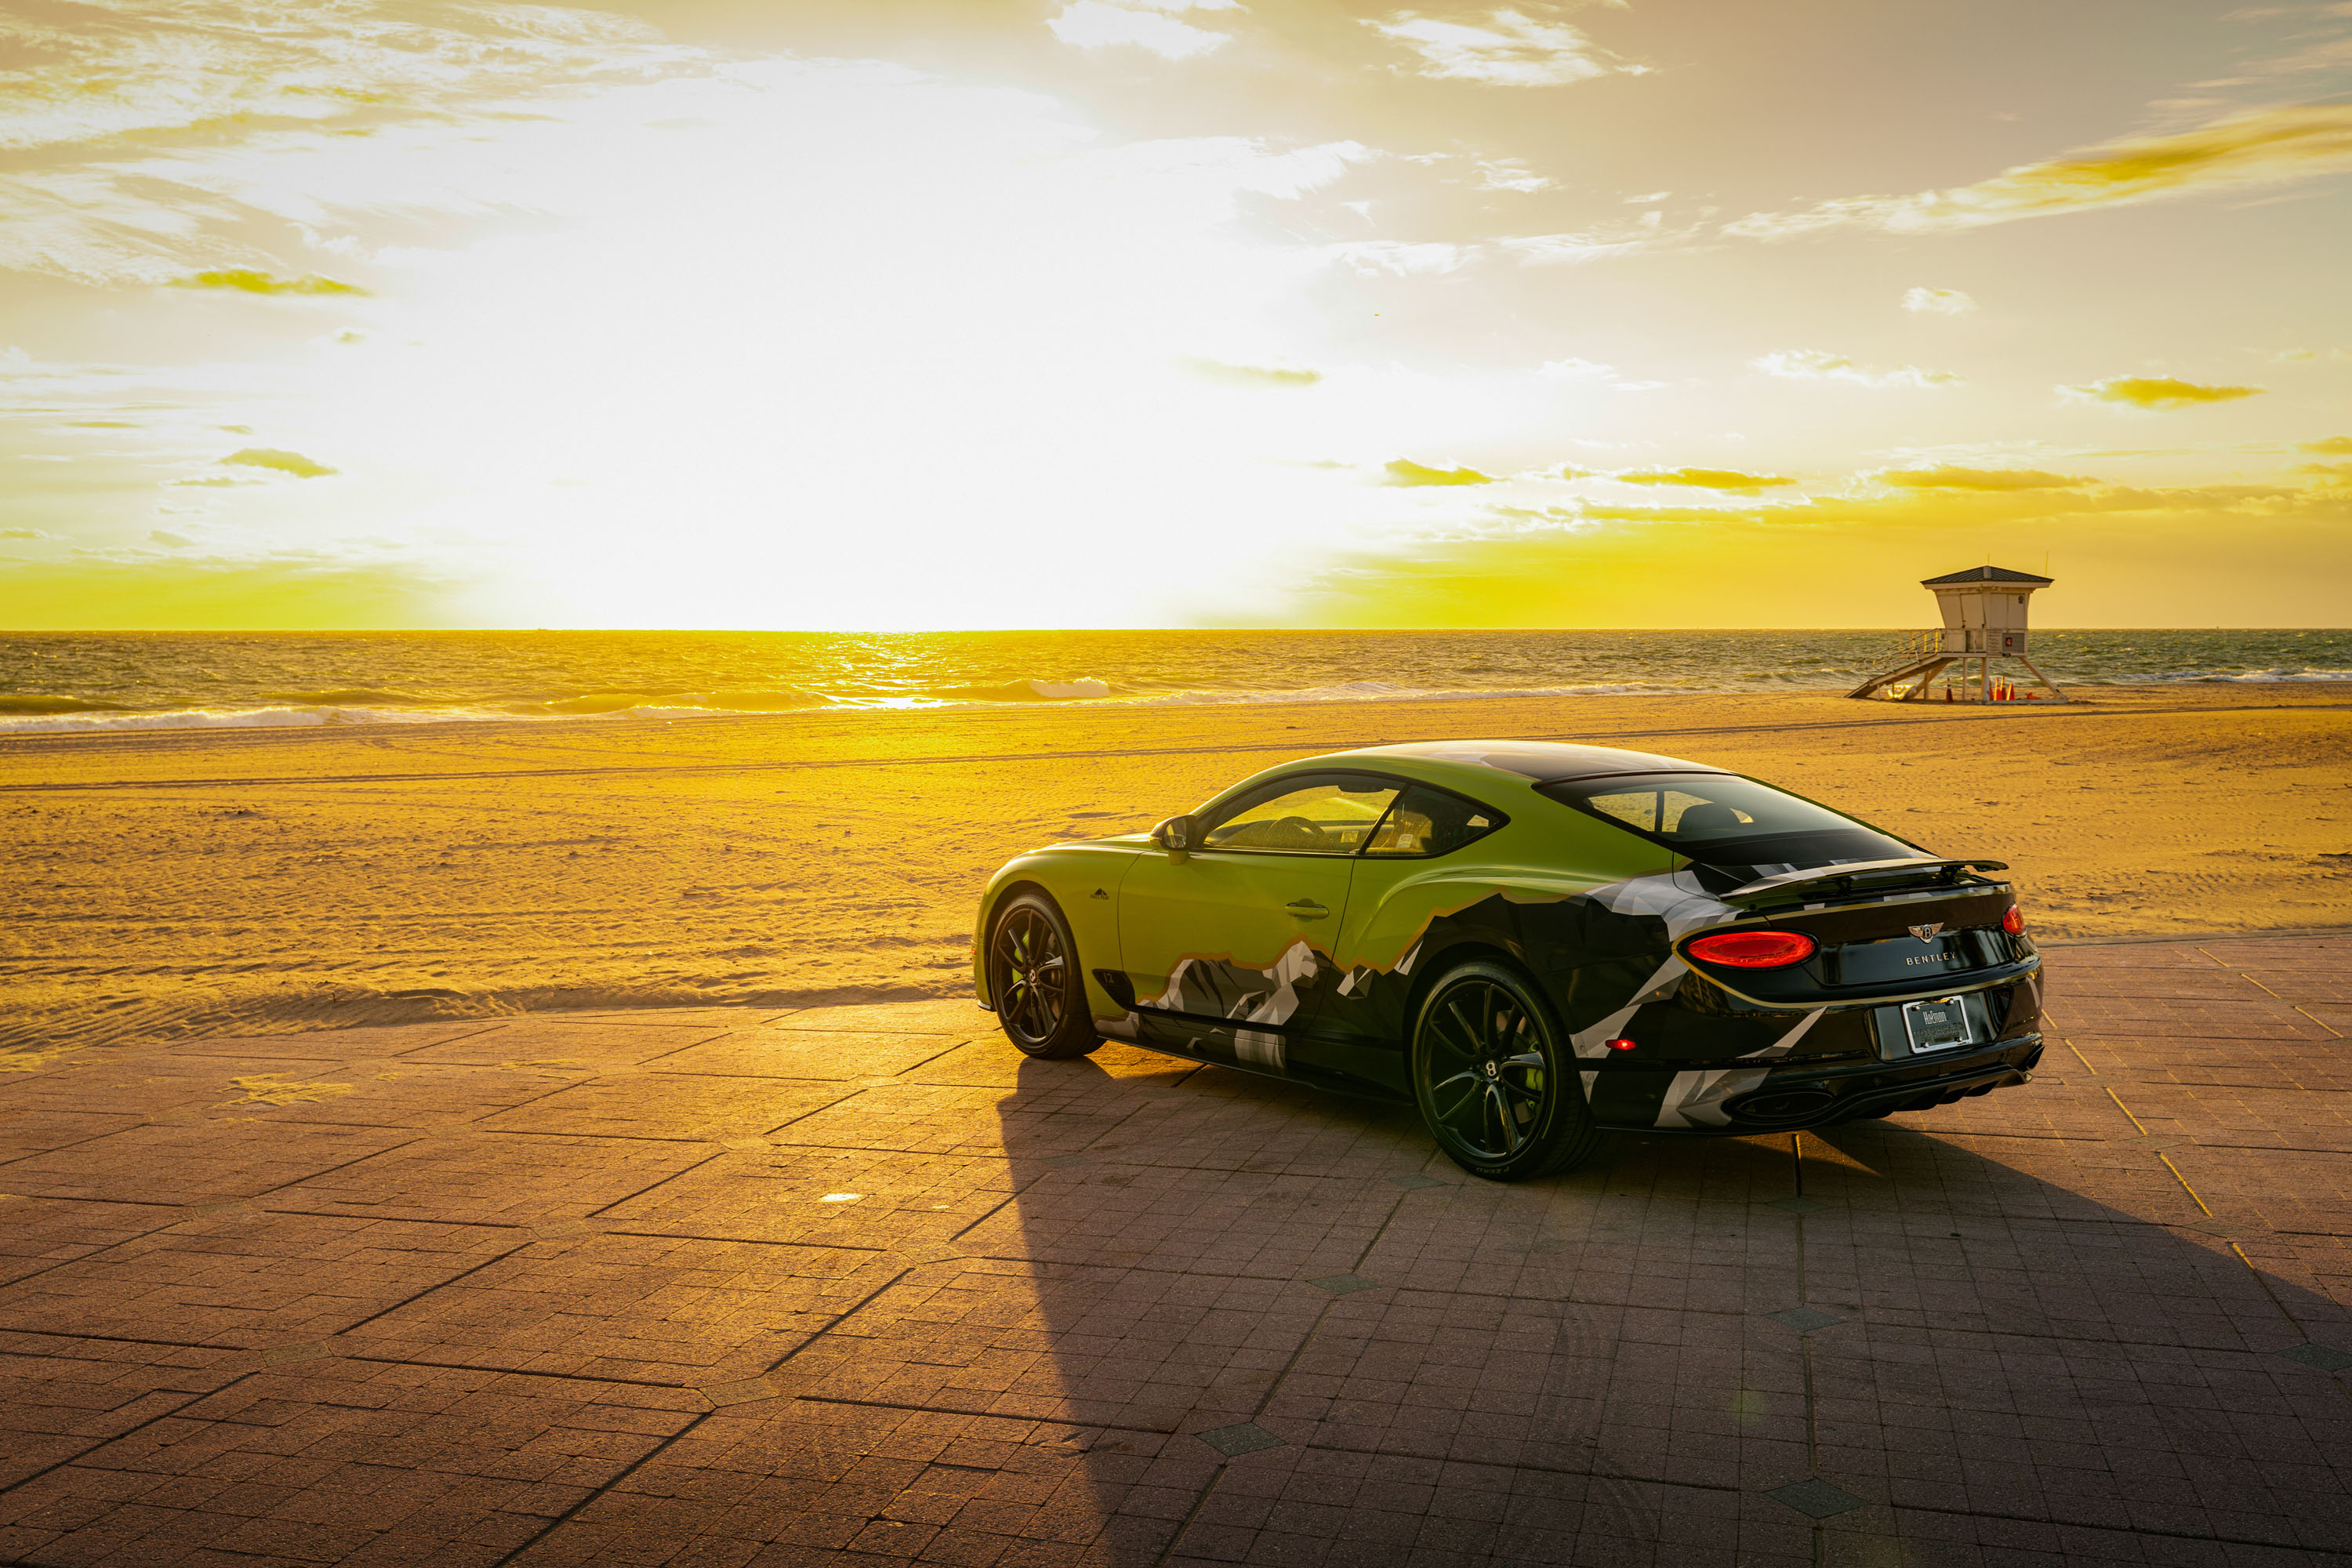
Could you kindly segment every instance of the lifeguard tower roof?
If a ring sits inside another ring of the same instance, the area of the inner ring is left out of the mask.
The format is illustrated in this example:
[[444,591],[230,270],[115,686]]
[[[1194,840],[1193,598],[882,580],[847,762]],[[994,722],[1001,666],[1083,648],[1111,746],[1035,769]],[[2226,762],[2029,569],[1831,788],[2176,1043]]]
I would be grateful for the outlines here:
[[1978,583],[2030,584],[2039,585],[2051,585],[2055,579],[1997,566],[1984,565],[1923,580],[1920,585],[1934,588],[1939,586]]

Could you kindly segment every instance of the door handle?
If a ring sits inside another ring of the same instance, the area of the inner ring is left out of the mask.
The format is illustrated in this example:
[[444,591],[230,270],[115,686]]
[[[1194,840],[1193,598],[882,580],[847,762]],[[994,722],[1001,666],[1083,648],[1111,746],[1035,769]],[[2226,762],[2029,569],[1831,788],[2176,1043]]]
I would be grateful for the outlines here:
[[1328,907],[1312,900],[1303,899],[1292,901],[1285,906],[1288,911],[1302,919],[1318,919],[1327,917],[1330,912]]

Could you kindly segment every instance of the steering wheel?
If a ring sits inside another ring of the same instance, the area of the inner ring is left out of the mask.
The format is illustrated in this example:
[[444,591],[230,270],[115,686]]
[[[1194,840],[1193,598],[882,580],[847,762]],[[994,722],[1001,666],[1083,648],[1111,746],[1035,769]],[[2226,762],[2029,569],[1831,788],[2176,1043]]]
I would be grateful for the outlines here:
[[1289,816],[1276,820],[1273,826],[1277,829],[1286,832],[1304,840],[1298,847],[1320,848],[1328,846],[1329,842],[1328,836],[1320,826],[1302,816]]

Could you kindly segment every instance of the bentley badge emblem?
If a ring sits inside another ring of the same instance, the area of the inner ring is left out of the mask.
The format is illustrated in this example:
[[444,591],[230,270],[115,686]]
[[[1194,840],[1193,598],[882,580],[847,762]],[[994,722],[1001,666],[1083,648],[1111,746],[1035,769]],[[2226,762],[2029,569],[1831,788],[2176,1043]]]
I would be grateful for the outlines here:
[[1911,925],[1907,929],[1912,935],[1924,943],[1928,942],[1944,929],[1943,921]]

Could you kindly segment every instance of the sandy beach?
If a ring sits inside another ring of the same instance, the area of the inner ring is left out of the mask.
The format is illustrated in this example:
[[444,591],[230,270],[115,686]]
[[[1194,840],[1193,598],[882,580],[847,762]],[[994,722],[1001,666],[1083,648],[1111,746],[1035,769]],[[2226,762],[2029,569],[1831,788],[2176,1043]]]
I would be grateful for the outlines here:
[[2105,688],[2068,707],[1906,709],[1820,696],[1547,699],[1187,708],[1118,706],[742,716],[664,722],[562,721],[33,736],[1,741],[0,974],[10,998],[0,1043],[20,1063],[83,1045],[592,1007],[783,1005],[964,995],[972,898],[989,871],[1013,853],[1056,838],[1129,830],[1194,805],[1231,780],[1290,756],[1410,739],[1501,735],[1576,740],[1680,755],[1782,783],[1937,848],[2010,859],[2038,931],[2056,941],[2352,926],[2352,705],[2324,686]]

